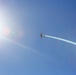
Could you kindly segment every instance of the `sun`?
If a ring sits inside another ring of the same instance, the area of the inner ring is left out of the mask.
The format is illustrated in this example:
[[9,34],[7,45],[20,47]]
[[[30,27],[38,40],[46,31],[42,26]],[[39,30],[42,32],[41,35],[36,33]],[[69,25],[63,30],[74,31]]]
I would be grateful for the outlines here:
[[[12,13],[14,12],[9,10],[11,9],[6,6],[2,6],[1,8],[0,6],[0,36],[6,37],[12,39],[10,38],[17,39],[19,38],[20,40],[24,35],[24,29],[20,24],[20,22],[16,21],[17,17],[16,17],[15,13]],[[13,15],[13,16],[12,17],[12,15]],[[15,16],[14,17],[14,15],[15,15]]]
[[9,22],[10,18],[9,14],[5,8],[0,8],[0,36],[9,36],[11,31],[11,28],[9,27],[10,23]]

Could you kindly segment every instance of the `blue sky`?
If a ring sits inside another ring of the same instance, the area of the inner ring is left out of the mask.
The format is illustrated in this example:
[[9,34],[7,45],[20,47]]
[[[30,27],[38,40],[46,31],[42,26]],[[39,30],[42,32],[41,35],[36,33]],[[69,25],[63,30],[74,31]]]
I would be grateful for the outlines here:
[[[7,18],[9,23],[6,24],[11,30],[12,31],[10,36],[8,37],[4,37],[11,40],[16,42],[18,43],[13,43],[7,40],[1,38],[0,40],[2,45],[0,47],[0,75],[76,75],[76,47],[70,44],[56,40],[52,39],[46,38],[41,39],[39,35],[42,31],[45,34],[51,35],[67,39],[75,42],[76,40],[76,2],[75,0],[70,0],[72,1],[66,0],[4,0],[0,0],[0,6],[6,10],[7,11],[9,16]],[[23,32],[23,36],[18,36],[18,32],[21,31]],[[21,46],[19,45],[23,45],[26,47],[24,48]],[[2,11],[1,7],[0,10],[1,11]],[[27,47],[29,48],[26,48]]]

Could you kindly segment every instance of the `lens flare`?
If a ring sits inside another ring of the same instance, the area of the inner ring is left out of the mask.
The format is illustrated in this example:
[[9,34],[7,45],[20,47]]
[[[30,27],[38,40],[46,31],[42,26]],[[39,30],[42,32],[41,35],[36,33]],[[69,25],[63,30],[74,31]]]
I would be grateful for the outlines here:
[[19,37],[23,37],[24,35],[24,33],[21,29],[18,34]]
[[5,36],[9,36],[11,32],[11,29],[8,27],[4,27],[2,31],[2,35]]

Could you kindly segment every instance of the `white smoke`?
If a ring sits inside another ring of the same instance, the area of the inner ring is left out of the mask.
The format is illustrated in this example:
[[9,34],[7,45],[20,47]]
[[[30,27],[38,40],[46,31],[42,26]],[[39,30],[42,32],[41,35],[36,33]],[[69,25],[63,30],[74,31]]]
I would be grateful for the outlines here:
[[46,37],[58,40],[69,43],[75,45],[76,45],[76,42],[71,41],[69,40],[57,37],[46,35],[44,36]]

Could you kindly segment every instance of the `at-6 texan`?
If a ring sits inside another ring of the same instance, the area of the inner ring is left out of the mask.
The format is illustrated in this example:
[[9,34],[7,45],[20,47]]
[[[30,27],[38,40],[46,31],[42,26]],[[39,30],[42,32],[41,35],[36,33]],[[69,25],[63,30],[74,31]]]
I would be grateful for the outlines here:
[[43,37],[45,37],[45,35],[41,33],[40,35],[41,39]]

